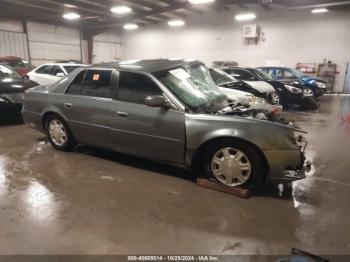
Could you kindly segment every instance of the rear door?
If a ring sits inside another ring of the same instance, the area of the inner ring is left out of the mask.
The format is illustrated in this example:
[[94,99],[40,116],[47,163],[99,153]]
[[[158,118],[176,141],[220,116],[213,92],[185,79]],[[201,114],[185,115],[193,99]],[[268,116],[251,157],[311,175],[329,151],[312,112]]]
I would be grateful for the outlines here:
[[173,108],[168,109],[149,107],[144,103],[147,96],[164,95],[162,89],[147,75],[129,72],[119,72],[119,80],[117,84],[117,99],[113,106],[114,117],[111,126],[113,133],[113,144],[116,150],[130,154],[161,161],[176,163],[184,163],[185,155],[185,113]]
[[60,106],[76,139],[81,143],[110,148],[110,133],[109,126],[113,113],[112,111],[114,103],[112,96],[111,82],[112,70],[107,69],[103,70],[97,69],[82,70],[75,78],[68,88],[65,95],[61,99]]

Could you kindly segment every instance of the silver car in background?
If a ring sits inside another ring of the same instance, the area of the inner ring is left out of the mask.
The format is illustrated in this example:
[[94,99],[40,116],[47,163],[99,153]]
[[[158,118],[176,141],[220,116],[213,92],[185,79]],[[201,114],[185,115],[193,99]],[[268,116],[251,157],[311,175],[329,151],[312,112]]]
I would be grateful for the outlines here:
[[23,116],[26,123],[47,134],[49,140],[54,148],[65,151],[73,150],[77,144],[85,144],[166,163],[192,168],[201,176],[216,180],[227,186],[233,187],[252,184],[261,185],[270,180],[292,181],[303,177],[302,171],[304,158],[295,138],[294,127],[247,117],[238,116],[227,98],[217,87],[210,76],[209,71],[203,63],[195,61],[160,59],[162,60],[147,60],[100,64],[79,69],[50,87],[39,87],[26,91]]

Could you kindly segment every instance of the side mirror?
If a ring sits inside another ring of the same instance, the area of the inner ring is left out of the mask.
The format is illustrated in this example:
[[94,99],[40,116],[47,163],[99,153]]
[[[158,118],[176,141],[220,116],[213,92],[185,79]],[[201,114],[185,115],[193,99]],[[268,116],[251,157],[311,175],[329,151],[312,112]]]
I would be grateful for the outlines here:
[[60,72],[55,75],[58,77],[64,77],[64,73],[62,72]]
[[150,107],[158,107],[169,108],[171,107],[170,103],[164,96],[160,95],[155,95],[157,96],[147,96],[145,99],[145,104]]

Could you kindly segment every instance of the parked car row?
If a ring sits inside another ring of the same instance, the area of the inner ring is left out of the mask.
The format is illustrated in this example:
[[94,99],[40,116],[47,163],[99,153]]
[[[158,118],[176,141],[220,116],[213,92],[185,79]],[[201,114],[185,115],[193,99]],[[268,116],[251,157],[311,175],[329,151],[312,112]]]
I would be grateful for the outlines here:
[[292,78],[288,79],[281,79],[277,80],[270,75],[266,73],[263,68],[256,69],[252,68],[232,67],[226,67],[221,69],[228,74],[230,74],[234,79],[250,83],[255,82],[259,83],[259,82],[263,81],[271,86],[275,91],[278,97],[279,102],[284,108],[299,107],[307,110],[309,109],[314,110],[318,108],[317,100],[319,96],[323,95],[325,93],[323,88],[316,87],[312,87],[308,85],[302,83],[297,79]]
[[[304,150],[301,137],[296,138],[299,131],[296,127],[277,122],[263,120],[258,115],[264,112],[254,106],[254,98],[257,103],[271,103],[278,107],[278,101],[274,98],[277,92],[267,83],[258,84],[254,81],[235,81],[230,78],[236,89],[224,88],[225,80],[218,84],[221,71],[207,68],[204,64],[198,61],[158,59],[107,63],[78,68],[52,85],[35,87],[27,90],[25,94],[23,113],[24,122],[46,134],[52,146],[58,150],[69,151],[74,149],[78,143],[99,147],[192,169],[200,176],[215,180],[227,186],[234,187],[251,185],[260,186],[269,181],[289,182],[303,178]],[[242,91],[244,86],[251,91],[248,95]]]

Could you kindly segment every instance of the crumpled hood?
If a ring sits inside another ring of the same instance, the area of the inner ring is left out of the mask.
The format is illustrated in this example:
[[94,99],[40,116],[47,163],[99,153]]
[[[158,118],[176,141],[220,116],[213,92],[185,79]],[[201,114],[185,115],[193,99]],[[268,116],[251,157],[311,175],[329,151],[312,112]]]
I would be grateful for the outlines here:
[[275,90],[271,85],[266,82],[262,81],[242,81],[244,82],[261,93],[268,93],[275,92]]
[[249,104],[249,97],[253,97],[253,95],[249,93],[238,90],[226,88],[220,87],[218,87],[221,92],[223,93],[231,100],[238,102],[242,104]]

